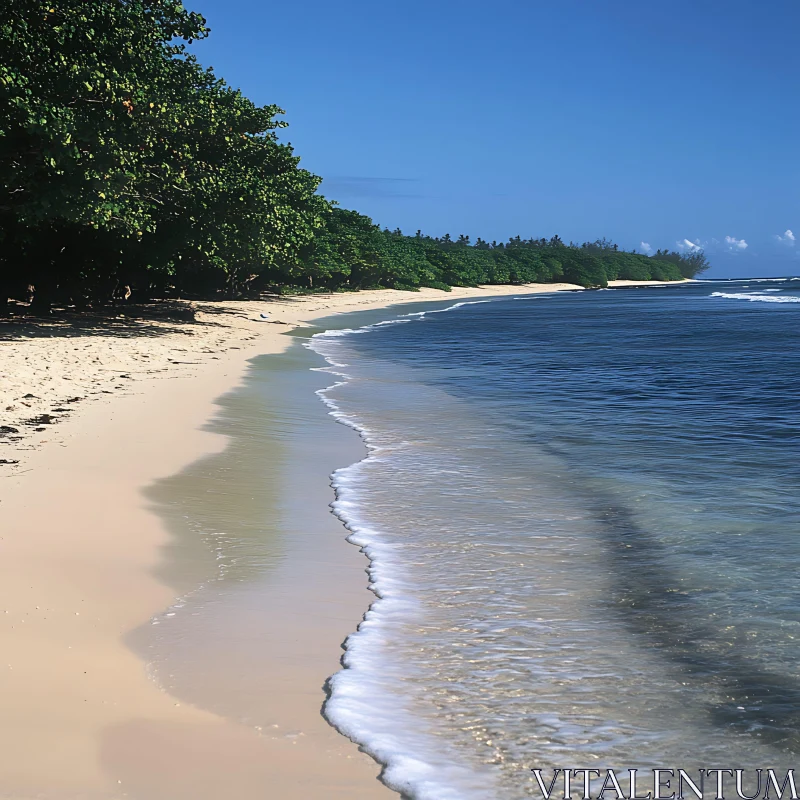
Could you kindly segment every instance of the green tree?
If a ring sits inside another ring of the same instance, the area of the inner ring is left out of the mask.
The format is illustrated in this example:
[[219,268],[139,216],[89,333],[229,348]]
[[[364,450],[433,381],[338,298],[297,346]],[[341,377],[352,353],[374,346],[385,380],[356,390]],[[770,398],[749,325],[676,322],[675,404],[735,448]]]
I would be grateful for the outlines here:
[[173,0],[8,0],[0,11],[0,228],[3,237],[2,272],[7,283],[33,283],[36,301],[43,306],[55,297],[76,300],[108,298],[120,281],[159,291],[240,291],[255,275],[298,271],[302,253],[330,206],[314,193],[320,180],[299,168],[290,148],[276,141],[278,107],[257,107],[200,66],[184,45],[207,34],[204,19]]

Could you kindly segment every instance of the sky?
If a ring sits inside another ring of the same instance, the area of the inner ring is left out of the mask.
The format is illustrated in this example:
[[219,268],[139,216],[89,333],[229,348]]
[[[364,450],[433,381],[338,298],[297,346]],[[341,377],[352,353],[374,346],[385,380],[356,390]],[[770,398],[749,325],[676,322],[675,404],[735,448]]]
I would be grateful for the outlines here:
[[184,0],[186,6],[205,15],[212,34],[193,48],[200,61],[259,104],[278,104],[289,125],[280,138],[292,144],[304,167],[324,178],[320,192],[392,229],[497,240],[558,235],[577,242],[606,237],[631,250],[703,248],[714,267],[703,277],[800,275],[800,46],[800,0],[402,0],[295,0],[279,3],[262,0]]

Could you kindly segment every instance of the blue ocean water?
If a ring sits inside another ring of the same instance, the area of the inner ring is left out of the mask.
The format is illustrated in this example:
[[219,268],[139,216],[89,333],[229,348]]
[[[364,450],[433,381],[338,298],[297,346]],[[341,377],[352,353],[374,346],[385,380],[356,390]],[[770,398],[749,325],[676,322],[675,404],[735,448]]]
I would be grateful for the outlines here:
[[417,312],[354,331],[333,331],[312,338],[311,347],[327,359],[338,383],[321,394],[339,420],[360,430],[371,451],[368,459],[335,472],[336,511],[371,558],[371,578],[378,600],[347,645],[345,668],[333,678],[327,718],[386,765],[385,781],[414,798],[521,798],[539,795],[530,768],[788,767],[800,751],[800,495],[800,279],[761,279],[529,296],[458,305],[443,312]]

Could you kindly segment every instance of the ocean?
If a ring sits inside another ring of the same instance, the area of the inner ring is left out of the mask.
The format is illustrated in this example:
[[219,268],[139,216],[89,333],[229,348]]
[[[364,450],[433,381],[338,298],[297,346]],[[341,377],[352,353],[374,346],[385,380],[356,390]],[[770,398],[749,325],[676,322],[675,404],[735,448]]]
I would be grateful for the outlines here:
[[320,332],[307,343],[324,361],[332,386],[317,393],[337,420],[358,430],[370,450],[367,458],[333,473],[334,510],[369,557],[371,584],[377,597],[361,626],[347,639],[344,668],[333,677],[324,713],[329,721],[385,765],[384,782],[406,796],[423,800],[516,800],[540,796],[531,768],[789,768],[800,750],[800,595],[795,584],[800,556],[800,279],[754,279],[526,296],[457,304],[431,311],[395,309],[361,328]]

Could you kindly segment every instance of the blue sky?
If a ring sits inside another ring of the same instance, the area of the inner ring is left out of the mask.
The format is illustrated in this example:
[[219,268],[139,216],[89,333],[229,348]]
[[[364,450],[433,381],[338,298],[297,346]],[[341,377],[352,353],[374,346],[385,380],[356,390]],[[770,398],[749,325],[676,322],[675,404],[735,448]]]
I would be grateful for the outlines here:
[[800,167],[799,0],[482,0],[327,1],[185,0],[187,7],[205,14],[213,33],[195,49],[201,61],[257,102],[284,107],[290,127],[281,135],[294,146],[305,167],[325,178],[321,192],[391,228],[496,239],[559,234],[566,241],[610,237],[626,248],[703,246],[715,267],[707,277],[800,274]]

